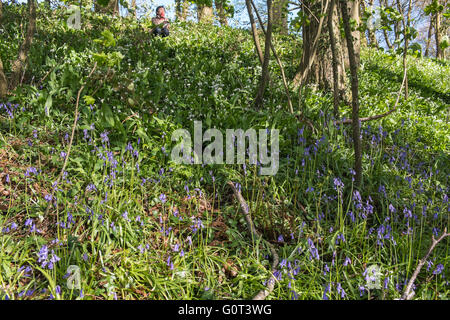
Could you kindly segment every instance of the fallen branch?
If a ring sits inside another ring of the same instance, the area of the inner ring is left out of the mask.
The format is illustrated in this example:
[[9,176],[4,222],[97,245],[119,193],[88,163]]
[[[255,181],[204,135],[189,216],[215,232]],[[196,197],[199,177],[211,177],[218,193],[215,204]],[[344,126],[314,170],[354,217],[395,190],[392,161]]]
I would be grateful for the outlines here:
[[447,228],[445,228],[443,234],[436,240],[433,234],[432,239],[432,243],[428,251],[425,256],[421,259],[405,289],[401,299],[404,300],[409,300],[413,298],[415,294],[415,293],[412,289],[414,282],[419,274],[421,269],[425,263],[427,259],[438,243],[444,239],[446,237],[450,236],[450,233],[447,233]]
[[[264,240],[262,236],[255,228],[249,212],[249,207],[239,191],[236,188],[232,182],[228,180],[228,184],[232,189],[237,199],[240,204],[242,211],[244,214],[247,225],[252,235],[253,236]],[[266,289],[261,290],[254,296],[253,300],[263,300],[273,291],[276,280],[272,272],[267,282]],[[273,245],[269,242],[265,240],[265,241],[269,248],[271,252],[273,258],[272,267],[272,271],[277,267],[279,260],[278,254],[277,254]]]
[[[83,90],[86,84],[85,82],[80,88],[77,95],[74,118],[74,123],[73,123],[71,135],[69,143],[64,162],[63,166],[59,175],[57,179],[54,184],[54,186],[52,190],[50,199],[53,199],[53,196],[57,186],[63,175],[67,165],[71,150],[71,149],[73,142],[75,131],[78,119],[78,110],[80,97]],[[95,62],[93,67],[87,78],[87,80],[91,77],[97,66],[97,62]],[[47,215],[51,206],[51,200],[48,205],[46,211],[46,215]]]

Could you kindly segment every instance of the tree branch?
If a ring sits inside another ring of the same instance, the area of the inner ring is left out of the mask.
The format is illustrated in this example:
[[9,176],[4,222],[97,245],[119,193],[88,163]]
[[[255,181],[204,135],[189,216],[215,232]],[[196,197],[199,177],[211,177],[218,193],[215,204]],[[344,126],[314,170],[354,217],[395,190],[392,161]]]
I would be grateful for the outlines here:
[[409,300],[413,298],[415,294],[415,293],[412,289],[414,282],[419,274],[421,269],[425,263],[427,259],[438,243],[444,239],[446,237],[450,236],[450,233],[447,233],[447,228],[445,228],[443,234],[436,240],[433,234],[432,239],[432,243],[428,251],[424,257],[419,262],[410,280],[405,288],[404,292],[401,299],[405,300]]
[[[269,242],[263,239],[262,235],[257,231],[255,227],[251,218],[250,213],[249,207],[245,201],[241,194],[236,188],[232,181],[228,181],[227,183],[231,188],[236,198],[240,204],[241,209],[244,215],[248,228],[253,237],[259,238],[265,241],[269,248],[271,252],[273,258],[272,267],[272,272],[273,272],[277,266],[279,261],[279,257],[273,245]],[[254,296],[253,300],[264,300],[273,291],[276,279],[272,273],[270,277],[267,281],[266,289],[261,290]]]

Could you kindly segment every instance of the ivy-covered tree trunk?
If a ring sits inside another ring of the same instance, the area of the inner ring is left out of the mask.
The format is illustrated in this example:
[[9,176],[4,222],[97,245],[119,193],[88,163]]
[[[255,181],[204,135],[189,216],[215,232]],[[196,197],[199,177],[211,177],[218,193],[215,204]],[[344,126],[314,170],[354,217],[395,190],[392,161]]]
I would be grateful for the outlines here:
[[190,4],[188,0],[176,0],[176,19],[179,21],[186,21],[188,15],[188,11]]
[[98,0],[96,0],[95,5],[95,11],[101,13],[108,13],[114,15],[119,15],[119,5],[118,0],[109,0],[108,4],[106,6],[102,6],[102,5],[98,3]]
[[226,5],[226,1],[224,0],[215,0],[215,5],[217,12],[217,13],[221,26],[228,26],[227,12],[226,11],[224,5]]
[[[368,29],[368,34],[369,46],[377,48],[378,46],[378,42],[375,33],[374,27],[372,24]],[[371,14],[371,15],[373,15],[374,9],[374,0],[369,0],[368,3],[369,10]],[[362,4],[364,4],[364,0],[362,2]],[[373,16],[371,16],[371,17],[372,18]]]
[[287,16],[288,14],[288,0],[274,0],[273,3],[273,32],[279,32],[277,33],[287,34],[288,32]]
[[28,0],[28,22],[27,31],[24,39],[19,49],[18,58],[13,62],[11,70],[12,72],[10,84],[10,88],[13,89],[19,85],[22,73],[24,69],[28,59],[28,54],[31,47],[32,42],[36,27],[36,5],[35,0]]

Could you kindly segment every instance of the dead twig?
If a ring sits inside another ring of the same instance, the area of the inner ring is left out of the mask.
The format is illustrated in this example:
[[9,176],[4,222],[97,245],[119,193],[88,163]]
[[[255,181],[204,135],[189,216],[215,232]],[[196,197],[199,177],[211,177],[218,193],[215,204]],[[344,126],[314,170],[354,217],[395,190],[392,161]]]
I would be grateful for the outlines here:
[[[250,215],[249,207],[239,191],[236,188],[232,181],[228,181],[228,184],[232,189],[235,196],[240,204],[241,209],[244,214],[247,225],[252,235],[257,238],[264,240],[261,234],[256,230]],[[266,289],[261,290],[254,296],[253,300],[263,300],[273,291],[276,279],[272,273],[267,282]],[[265,240],[265,241],[269,248],[271,252],[273,258],[272,267],[272,272],[277,266],[279,261],[279,257],[273,245],[269,242]]]
[[[52,190],[50,199],[53,199],[53,196],[57,186],[63,175],[67,165],[71,150],[71,149],[73,142],[75,131],[78,119],[78,110],[80,97],[83,90],[86,84],[85,82],[80,88],[77,95],[74,118],[74,123],[73,123],[71,135],[69,143],[64,162],[63,166],[57,179],[54,184],[54,186]],[[87,78],[87,80],[90,79],[97,66],[97,62],[95,62],[94,65]],[[47,215],[51,206],[52,201],[49,201],[49,203],[46,210],[46,215]]]
[[425,263],[427,259],[438,243],[444,239],[446,237],[450,236],[450,233],[447,233],[447,228],[445,228],[443,234],[436,240],[433,234],[432,239],[432,243],[428,251],[424,257],[419,262],[412,276],[407,285],[401,298],[403,300],[409,300],[413,298],[415,294],[415,293],[412,289],[414,282],[419,274],[421,269]]

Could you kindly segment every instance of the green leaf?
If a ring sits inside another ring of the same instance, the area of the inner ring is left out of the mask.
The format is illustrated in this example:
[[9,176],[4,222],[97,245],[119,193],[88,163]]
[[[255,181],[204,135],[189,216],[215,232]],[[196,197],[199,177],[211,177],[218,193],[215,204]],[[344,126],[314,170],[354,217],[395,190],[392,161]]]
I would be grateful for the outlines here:
[[101,6],[106,7],[109,3],[111,0],[98,0],[95,2],[101,5]]
[[104,122],[106,122],[107,123],[109,127],[114,127],[114,123],[115,123],[114,119],[114,115],[110,107],[106,105],[103,105],[101,110],[102,112]]
[[49,112],[52,105],[52,96],[50,95],[49,94],[46,100],[45,106],[46,114],[49,115]]
[[91,96],[86,95],[86,96],[83,97],[84,100],[86,105],[93,105],[95,102],[95,98],[94,98]]

